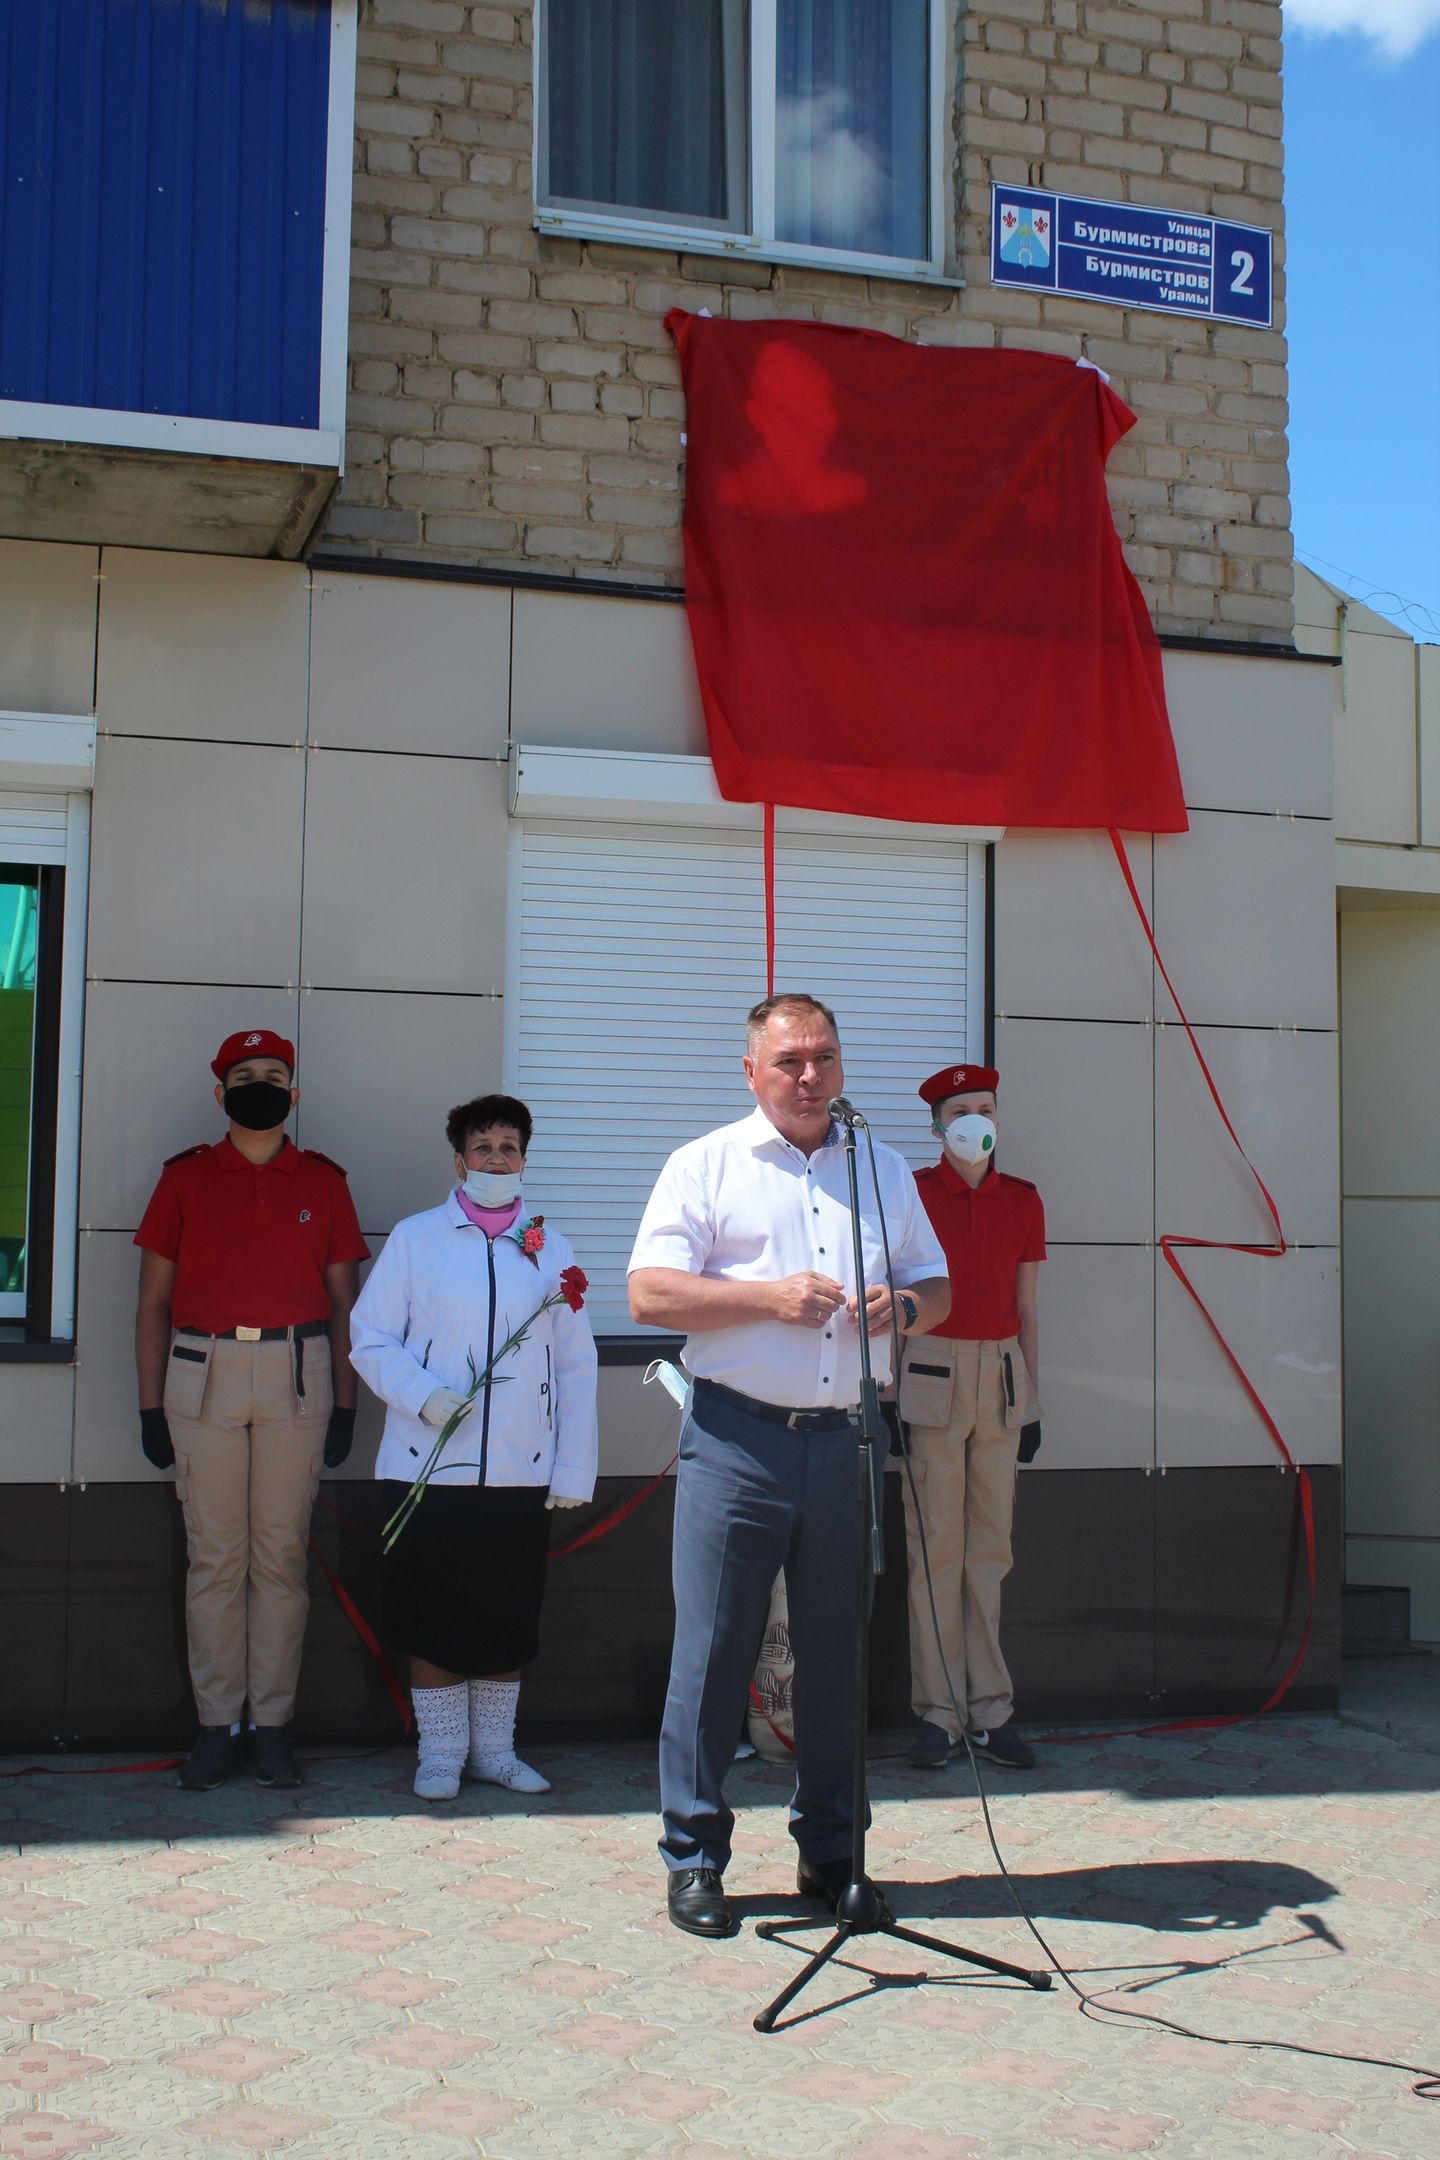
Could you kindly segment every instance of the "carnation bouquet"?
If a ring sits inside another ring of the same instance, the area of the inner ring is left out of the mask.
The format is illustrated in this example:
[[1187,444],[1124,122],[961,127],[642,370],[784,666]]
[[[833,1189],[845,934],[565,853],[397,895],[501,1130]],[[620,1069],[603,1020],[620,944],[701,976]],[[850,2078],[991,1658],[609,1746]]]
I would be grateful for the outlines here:
[[[425,1461],[396,1510],[382,1528],[382,1549],[388,1552],[419,1505],[453,1435],[469,1415],[480,1390],[507,1380],[511,1376],[496,1372],[500,1362],[524,1341],[533,1327],[545,1312],[563,1304],[576,1313],[582,1309],[589,1281],[577,1265],[561,1270],[558,1289],[542,1300],[539,1306],[496,1350],[482,1372],[472,1352],[466,1353],[470,1384],[460,1404],[441,1429]],[[480,1467],[471,1463],[446,1463],[445,1467],[465,1468]]]

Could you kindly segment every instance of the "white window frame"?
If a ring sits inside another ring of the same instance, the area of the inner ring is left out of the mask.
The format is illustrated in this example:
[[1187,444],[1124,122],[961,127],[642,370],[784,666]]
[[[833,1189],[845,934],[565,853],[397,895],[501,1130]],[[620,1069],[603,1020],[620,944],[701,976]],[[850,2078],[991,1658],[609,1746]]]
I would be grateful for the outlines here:
[[344,474],[344,457],[358,0],[330,0],[331,36],[326,156],[326,188],[322,271],[318,425],[311,428],[0,399],[0,439],[33,440],[323,467]]
[[[75,1339],[82,1072],[91,815],[96,725],[92,717],[0,711],[0,863],[64,867],[53,1215],[53,1248],[49,1340],[69,1343]],[[0,1294],[0,1322],[24,1318],[24,1296],[17,1311],[8,1310],[11,1294]]]
[[946,180],[950,146],[950,7],[945,0],[929,0],[929,117],[927,173],[930,253],[922,260],[783,241],[775,235],[775,96],[776,0],[750,0],[750,63],[748,87],[748,195],[754,231],[735,231],[716,225],[546,204],[538,199],[548,180],[547,0],[537,0],[535,27],[536,136],[536,230],[702,255],[742,255],[755,259],[958,287],[963,281],[949,270],[947,256]]

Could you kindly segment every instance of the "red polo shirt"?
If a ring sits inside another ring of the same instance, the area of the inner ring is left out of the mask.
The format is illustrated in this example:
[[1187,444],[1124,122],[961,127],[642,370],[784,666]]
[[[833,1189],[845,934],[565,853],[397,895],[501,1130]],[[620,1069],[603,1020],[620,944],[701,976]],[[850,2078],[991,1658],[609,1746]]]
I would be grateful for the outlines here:
[[323,1276],[327,1265],[369,1257],[343,1172],[324,1157],[286,1143],[266,1165],[254,1166],[226,1138],[213,1146],[198,1147],[166,1163],[133,1242],[177,1264],[171,1311],[173,1325],[218,1335],[239,1326],[282,1327],[328,1318],[332,1307]]
[[946,1321],[930,1332],[950,1339],[1002,1341],[1018,1334],[1020,1319],[1016,1290],[1017,1265],[1046,1258],[1043,1203],[1034,1185],[1001,1172],[993,1164],[978,1186],[972,1188],[944,1156],[938,1164],[916,1173],[916,1182],[929,1219],[946,1255],[953,1301]]

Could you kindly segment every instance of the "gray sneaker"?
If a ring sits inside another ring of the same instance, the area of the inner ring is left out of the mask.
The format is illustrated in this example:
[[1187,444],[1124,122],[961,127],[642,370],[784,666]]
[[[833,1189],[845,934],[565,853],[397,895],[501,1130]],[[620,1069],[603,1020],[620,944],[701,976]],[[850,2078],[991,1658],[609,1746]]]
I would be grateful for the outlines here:
[[907,1759],[911,1766],[926,1769],[942,1769],[963,1752],[963,1742],[951,1737],[942,1727],[930,1721],[921,1721],[913,1737]]

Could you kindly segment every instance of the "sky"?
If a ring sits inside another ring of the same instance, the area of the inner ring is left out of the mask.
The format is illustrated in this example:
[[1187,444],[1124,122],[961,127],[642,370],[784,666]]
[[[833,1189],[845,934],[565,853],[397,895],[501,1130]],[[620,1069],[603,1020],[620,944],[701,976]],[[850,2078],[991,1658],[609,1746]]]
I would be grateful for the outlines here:
[[1312,568],[1425,641],[1440,642],[1440,0],[1285,0],[1285,112],[1288,336],[1290,358],[1292,519],[1296,552]]

